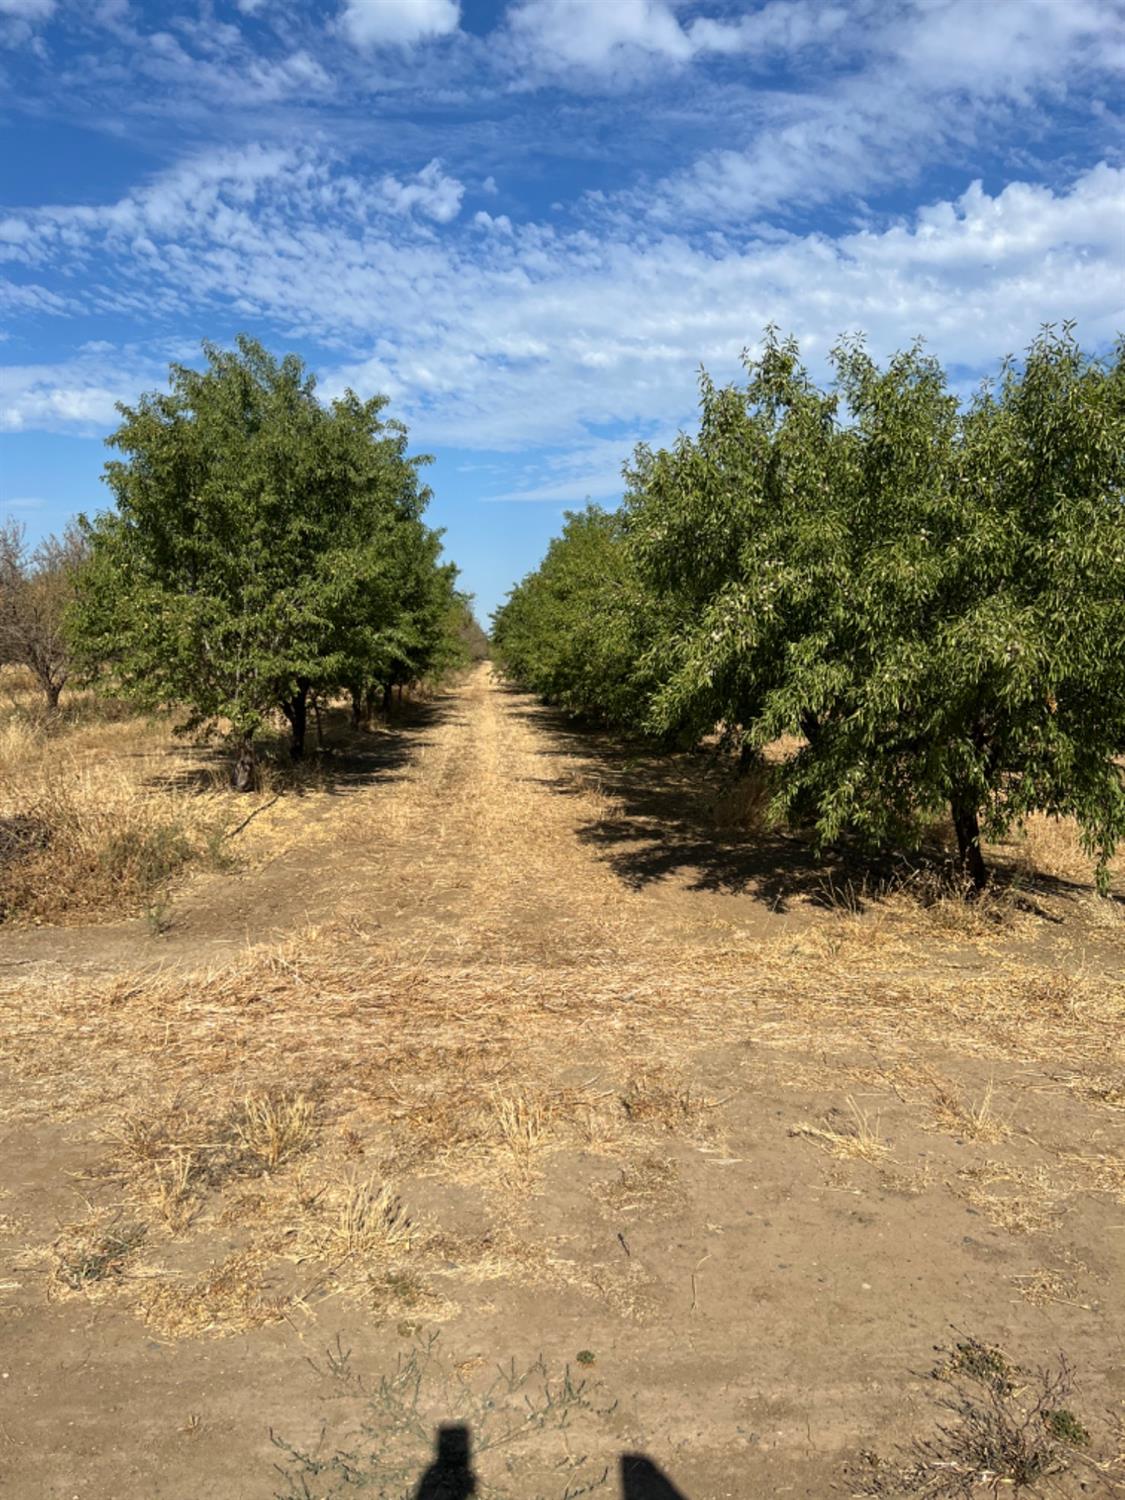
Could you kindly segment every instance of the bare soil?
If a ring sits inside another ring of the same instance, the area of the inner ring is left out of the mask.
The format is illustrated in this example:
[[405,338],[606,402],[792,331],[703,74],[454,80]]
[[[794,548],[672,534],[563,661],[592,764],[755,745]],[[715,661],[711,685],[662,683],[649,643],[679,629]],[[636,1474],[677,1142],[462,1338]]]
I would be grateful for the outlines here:
[[[174,892],[163,931],[141,919],[89,928],[0,929],[0,1477],[4,1496],[128,1500],[292,1496],[467,1496],[463,1442],[480,1494],[547,1500],[985,1493],[999,1484],[942,1403],[956,1398],[1023,1412],[1062,1358],[1074,1387],[1052,1400],[1074,1418],[1029,1494],[1125,1494],[1125,1077],[1122,901],[1098,901],[1082,876],[1031,879],[985,910],[873,897],[853,861],[815,862],[798,840],[726,826],[714,777],[692,756],[666,760],[570,726],[481,670],[433,702],[405,709],[398,729],[338,758],[278,854],[237,873],[200,875]],[[448,1463],[423,1477],[443,1423]],[[1038,1412],[1026,1431],[1038,1443],[1051,1423]]]

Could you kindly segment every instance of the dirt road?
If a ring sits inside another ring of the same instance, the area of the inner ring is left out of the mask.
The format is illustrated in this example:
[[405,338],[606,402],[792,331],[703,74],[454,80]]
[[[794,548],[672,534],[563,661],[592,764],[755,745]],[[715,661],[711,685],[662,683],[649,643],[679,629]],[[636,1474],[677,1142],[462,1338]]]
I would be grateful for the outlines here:
[[[591,761],[589,742],[561,730],[547,711],[496,683],[487,667],[480,667],[461,689],[407,709],[397,730],[345,761],[326,761],[327,794],[310,798],[306,818],[290,821],[279,847],[243,874],[198,877],[175,894],[158,938],[144,918],[97,926],[6,931],[0,961],[6,969],[46,963],[65,969],[103,970],[155,965],[193,968],[229,959],[250,946],[288,937],[298,929],[347,920],[390,938],[423,929],[443,957],[459,955],[475,962],[521,955],[551,962],[592,949],[632,957],[656,932],[711,946],[717,927],[757,935],[778,930],[786,921],[761,900],[753,881],[742,895],[724,894],[722,871],[696,868],[691,838],[666,872],[657,865],[634,880],[614,875],[615,809],[601,788],[640,763],[603,744],[601,758]],[[649,847],[676,848],[659,808],[633,820],[620,853],[626,865]],[[714,829],[707,827],[702,840],[714,844]]]
[[[1079,1379],[1066,1401],[1092,1435],[1060,1481],[1066,1494],[1109,1494],[1125,1474],[1108,1466],[1125,1393],[1122,1308],[1121,984],[1072,962],[1078,937],[982,940],[816,906],[818,874],[786,839],[724,835],[696,771],[572,731],[480,670],[331,782],[298,840],[242,875],[201,879],[174,896],[170,931],[158,940],[142,925],[5,936],[0,1022],[0,1468],[6,1496],[129,1500],[413,1493],[439,1422],[467,1426],[478,1477],[503,1497],[828,1497],[906,1481],[911,1444],[937,1432],[937,1399],[956,1388],[932,1374],[976,1339],[1028,1373],[1066,1353]],[[619,1457],[644,1453],[677,1487],[636,1466],[624,1491]],[[264,1136],[246,1100],[274,1111]]]

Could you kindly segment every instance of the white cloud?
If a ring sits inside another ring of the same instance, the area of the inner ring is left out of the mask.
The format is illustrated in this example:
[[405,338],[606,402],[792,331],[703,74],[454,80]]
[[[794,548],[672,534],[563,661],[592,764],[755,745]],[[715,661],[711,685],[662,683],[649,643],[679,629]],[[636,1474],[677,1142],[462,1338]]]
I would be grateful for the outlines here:
[[1099,54],[1125,39],[1125,11],[1113,0],[1024,0],[1014,4],[979,4],[977,0],[934,0],[913,6],[905,23],[892,20],[881,42],[889,61],[928,87],[954,87],[987,94],[1022,97],[1046,75],[1058,75],[1065,84],[1065,59],[1093,46]]
[[4,497],[0,502],[0,511],[32,511],[41,509],[46,505],[46,501],[40,497],[30,496],[19,496],[10,498]]
[[0,0],[0,16],[10,17],[31,22],[37,22],[49,19],[55,11],[57,0]]
[[457,0],[346,0],[341,17],[341,24],[346,34],[359,46],[408,45],[424,40],[449,34],[457,30],[460,19],[460,6]]
[[618,437],[584,441],[560,452],[550,453],[525,468],[515,485],[488,496],[493,501],[516,502],[547,502],[570,506],[583,505],[586,501],[607,502],[620,498],[622,490],[622,463],[637,443],[643,440],[657,446],[670,444],[676,436],[674,424],[660,428],[639,423],[632,430]]
[[323,67],[304,50],[298,50],[276,61],[256,59],[248,66],[244,75],[244,97],[255,103],[266,103],[296,94],[316,94],[326,92],[331,85],[330,77]]
[[[145,189],[105,208],[68,207],[26,216],[8,230],[11,253],[42,266],[83,272],[59,281],[73,311],[117,312],[146,322],[170,309],[179,329],[247,325],[280,347],[297,338],[334,350],[325,389],[386,390],[421,448],[442,444],[488,449],[548,443],[589,451],[594,431],[670,431],[691,416],[700,361],[722,379],[736,372],[739,352],[771,320],[799,335],[812,365],[821,370],[829,344],[845,329],[864,328],[884,355],[922,332],[942,359],[970,369],[992,368],[1001,354],[1025,346],[1042,322],[1074,316],[1086,344],[1105,346],[1125,323],[1120,278],[1121,223],[1125,220],[1125,171],[1103,164],[1083,174],[1065,191],[1015,181],[995,195],[972,183],[958,198],[932,204],[897,224],[845,234],[702,240],[618,224],[599,238],[584,229],[565,233],[542,224],[433,227],[414,215],[456,212],[460,184],[444,199],[439,167],[429,175],[432,197],[401,202],[397,213],[379,212],[372,188],[311,152],[259,150],[190,161]],[[95,349],[66,366],[5,371],[0,381],[5,424],[83,430],[112,421],[112,399],[165,379],[163,367]],[[613,466],[602,449],[595,463],[530,476],[518,489],[546,500],[604,493]]]
[[404,182],[389,174],[382,179],[381,190],[393,212],[405,215],[415,211],[439,223],[449,223],[458,216],[465,189],[460,181],[445,174],[440,161],[435,158],[412,178]]
[[736,21],[717,20],[704,16],[696,18],[686,29],[689,41],[694,53],[795,53],[811,46],[824,44],[837,37],[852,20],[853,25],[863,20],[839,5],[811,4],[803,0],[770,0],[767,4]]
[[0,0],[0,47],[13,48],[26,47],[41,57],[46,56],[43,40],[36,29],[54,17],[57,7],[57,0]]
[[481,210],[474,215],[473,222],[476,227],[488,232],[510,235],[514,232],[512,222],[507,215],[494,216],[485,211]]
[[0,277],[0,309],[12,314],[29,313],[61,314],[67,310],[66,300],[53,291],[34,283],[17,283],[6,278]]
[[734,24],[696,20],[688,30],[693,42],[717,48],[735,43],[751,51],[765,39],[794,49],[836,31],[827,54],[838,71],[802,89],[766,92],[742,127],[748,145],[713,149],[656,187],[626,198],[626,211],[650,213],[661,222],[698,221],[721,225],[743,222],[755,215],[840,200],[844,194],[863,195],[897,181],[910,181],[937,155],[949,162],[975,154],[980,140],[996,135],[1015,107],[1026,111],[1026,139],[1032,140],[1040,121],[1037,102],[1041,95],[1063,98],[1092,73],[1111,71],[1125,58],[1125,12],[1111,0],[1037,0],[981,5],[978,0],[916,0],[902,7],[876,7],[867,17],[840,28],[841,12],[833,6],[811,11],[802,4],[780,10],[773,3]]
[[267,105],[286,98],[324,95],[332,81],[322,65],[303,48],[277,58],[255,56],[247,47],[242,33],[235,27],[212,21],[209,25],[182,23],[181,29],[194,42],[196,50],[191,52],[170,32],[156,32],[143,36],[133,34],[133,64],[165,90],[175,90],[197,101],[207,98],[217,99],[228,107],[250,107]]
[[815,3],[811,0],[775,0],[737,21],[703,15],[682,24],[675,14],[683,0],[519,0],[509,13],[508,24],[517,55],[542,74],[588,71],[625,81],[655,65],[678,66],[704,54],[796,52],[835,37],[849,18],[843,7]]
[[629,55],[645,54],[681,63],[691,57],[693,48],[666,0],[544,0],[521,0],[508,15],[513,37],[522,42],[540,65],[548,69],[570,66],[598,71],[607,70],[629,60]]
[[135,365],[123,368],[120,357],[111,361],[81,357],[53,364],[0,367],[0,431],[13,432],[30,429],[102,434],[118,421],[114,403],[136,396],[141,372]]

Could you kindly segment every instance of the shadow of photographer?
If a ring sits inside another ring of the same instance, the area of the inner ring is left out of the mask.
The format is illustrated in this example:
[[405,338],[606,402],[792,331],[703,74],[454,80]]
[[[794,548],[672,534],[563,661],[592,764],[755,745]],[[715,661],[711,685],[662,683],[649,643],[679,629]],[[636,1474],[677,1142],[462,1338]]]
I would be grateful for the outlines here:
[[[414,1492],[413,1500],[468,1500],[478,1494],[478,1484],[472,1466],[470,1429],[463,1424],[447,1424],[437,1430],[435,1461],[427,1468]],[[652,1461],[642,1455],[626,1454],[620,1457],[619,1470],[621,1500],[688,1500]]]

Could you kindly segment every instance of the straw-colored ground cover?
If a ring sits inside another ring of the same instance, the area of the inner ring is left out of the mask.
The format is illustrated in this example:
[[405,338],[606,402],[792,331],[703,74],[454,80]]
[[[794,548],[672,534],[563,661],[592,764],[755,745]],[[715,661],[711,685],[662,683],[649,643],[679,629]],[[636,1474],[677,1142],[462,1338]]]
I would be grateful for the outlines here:
[[[973,912],[910,876],[880,896],[854,867],[818,865],[798,843],[730,819],[729,802],[691,756],[668,763],[559,723],[480,673],[410,714],[370,761],[285,797],[242,868],[181,875],[160,933],[136,919],[85,934],[0,927],[0,1472],[11,1495],[122,1496],[412,1494],[440,1421],[469,1425],[483,1493],[553,1499],[619,1492],[619,1454],[646,1452],[691,1500],[771,1494],[969,1493],[992,1461],[1051,1493],[1110,1494],[1125,1485],[1121,1286],[1125,1262],[1125,925],[1120,897],[1098,901],[1070,832],[1044,823],[999,857],[1010,877]],[[241,805],[216,788],[182,792],[230,820]]]

